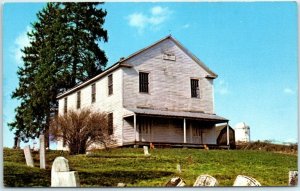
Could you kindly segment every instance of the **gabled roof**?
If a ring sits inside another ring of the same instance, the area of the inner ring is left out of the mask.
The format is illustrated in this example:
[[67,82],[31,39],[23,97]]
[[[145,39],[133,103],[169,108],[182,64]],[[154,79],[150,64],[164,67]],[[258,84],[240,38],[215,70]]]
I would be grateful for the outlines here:
[[[219,132],[225,128],[227,129],[227,124],[217,124],[219,125],[215,125],[217,126],[215,127],[217,132]],[[234,129],[229,125],[228,125],[230,130],[231,128],[234,132]]]
[[118,68],[123,67],[130,67],[132,66],[119,61],[108,68],[101,73],[94,77],[82,83],[81,83],[57,96],[57,99],[59,99],[68,95],[72,93],[77,91],[85,86],[86,86],[93,83],[99,79],[110,73]]
[[170,35],[167,37],[170,39],[179,47],[189,56],[205,70],[211,75],[206,77],[215,79],[216,77],[217,79],[217,74],[216,74],[211,70],[198,58],[187,49],[178,41]]
[[213,78],[213,79],[217,77],[217,74],[216,74],[212,71],[198,58],[189,51],[178,41],[173,37],[170,35],[169,35],[164,38],[156,42],[151,45],[144,48],[130,55],[126,58],[125,58],[121,61],[124,62],[137,55],[147,50],[164,41],[168,39],[170,39],[172,41],[183,51],[190,57],[210,74],[210,75],[206,77]]
[[81,88],[90,84],[103,77],[116,69],[120,67],[131,67],[131,65],[127,64],[126,61],[139,54],[147,50],[164,41],[168,39],[172,41],[184,52],[192,59],[202,67],[209,75],[205,77],[209,78],[213,79],[217,77],[217,74],[216,74],[207,67],[203,62],[190,52],[180,43],[173,37],[169,35],[164,38],[163,38],[156,42],[132,54],[125,58],[120,59],[119,61],[108,68],[101,73],[94,77],[80,84],[79,84],[72,88],[57,96],[57,99],[59,99],[81,89]]

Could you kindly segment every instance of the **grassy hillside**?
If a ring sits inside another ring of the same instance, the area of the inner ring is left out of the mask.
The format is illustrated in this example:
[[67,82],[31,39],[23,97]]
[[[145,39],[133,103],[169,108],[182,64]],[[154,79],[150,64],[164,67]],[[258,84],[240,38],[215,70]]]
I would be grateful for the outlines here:
[[[144,157],[142,148],[135,149],[131,148],[121,148],[108,151],[98,151],[89,156],[83,155],[71,156],[63,154],[69,161],[70,169],[78,171],[81,185],[83,187],[116,186],[119,181],[125,183],[129,186],[163,186],[170,178],[178,175],[184,179],[188,186],[192,186],[197,177],[202,174],[208,174],[214,176],[219,182],[220,186],[231,186],[235,180],[236,176],[240,174],[250,176],[258,180],[264,186],[287,186],[288,180],[288,171],[297,169],[297,156],[263,151],[229,150],[209,150],[187,149],[160,149],[150,150],[151,157]],[[34,153],[34,157],[36,168],[31,168],[26,166],[22,150],[4,149],[4,185],[9,187],[22,186],[28,187],[35,186],[50,186],[51,165],[55,157],[61,154],[56,151],[49,151],[46,153],[47,157],[47,170],[39,170],[38,153]],[[176,165],[180,163],[183,171],[180,175],[176,171]]]

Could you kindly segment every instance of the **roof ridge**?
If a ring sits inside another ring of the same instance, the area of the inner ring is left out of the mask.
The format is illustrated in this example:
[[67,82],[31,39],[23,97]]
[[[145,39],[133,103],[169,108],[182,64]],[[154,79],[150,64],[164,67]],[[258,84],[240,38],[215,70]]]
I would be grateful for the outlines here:
[[177,40],[170,34],[166,36],[144,48],[141,49],[131,54],[125,58],[124,57],[107,68],[100,73],[93,77],[85,81],[75,85],[75,86],[58,95],[57,98],[61,98],[61,97],[70,93],[82,86],[90,83],[97,79],[116,67],[117,68],[120,66],[129,67],[128,63],[127,65],[126,62],[126,61],[133,57],[150,48],[168,39],[172,40],[177,46],[189,56],[197,63],[207,71],[211,76],[206,76],[212,78],[216,78],[217,76],[217,74],[216,74],[212,71],[198,58],[187,49]]

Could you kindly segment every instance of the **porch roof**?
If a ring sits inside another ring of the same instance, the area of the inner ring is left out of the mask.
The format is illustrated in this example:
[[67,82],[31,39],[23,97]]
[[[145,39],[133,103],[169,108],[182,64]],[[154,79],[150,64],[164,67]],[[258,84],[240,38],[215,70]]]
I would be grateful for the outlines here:
[[135,108],[133,109],[127,109],[137,114],[147,116],[165,117],[172,118],[183,118],[199,120],[208,121],[218,123],[222,123],[230,121],[227,119],[214,114],[210,114],[199,112],[178,111],[161,110],[147,109],[145,109]]

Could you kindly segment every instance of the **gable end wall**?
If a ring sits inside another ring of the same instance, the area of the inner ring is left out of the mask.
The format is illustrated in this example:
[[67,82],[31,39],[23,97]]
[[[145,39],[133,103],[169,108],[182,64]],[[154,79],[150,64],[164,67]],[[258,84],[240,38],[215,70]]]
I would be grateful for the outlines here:
[[[197,63],[184,52],[172,41],[168,39],[141,53],[125,62],[134,66],[133,68],[124,68],[124,76],[123,80],[124,86],[124,99],[123,104],[125,108],[133,108],[142,107],[154,109],[164,109],[176,111],[202,111],[206,113],[214,113],[213,102],[213,79],[204,78],[209,74]],[[149,72],[149,93],[139,93],[139,71],[145,72]],[[191,98],[191,94],[190,79],[192,78],[199,79],[200,93],[200,99],[195,98]],[[166,60],[162,59],[164,52],[175,56],[177,61]]]

